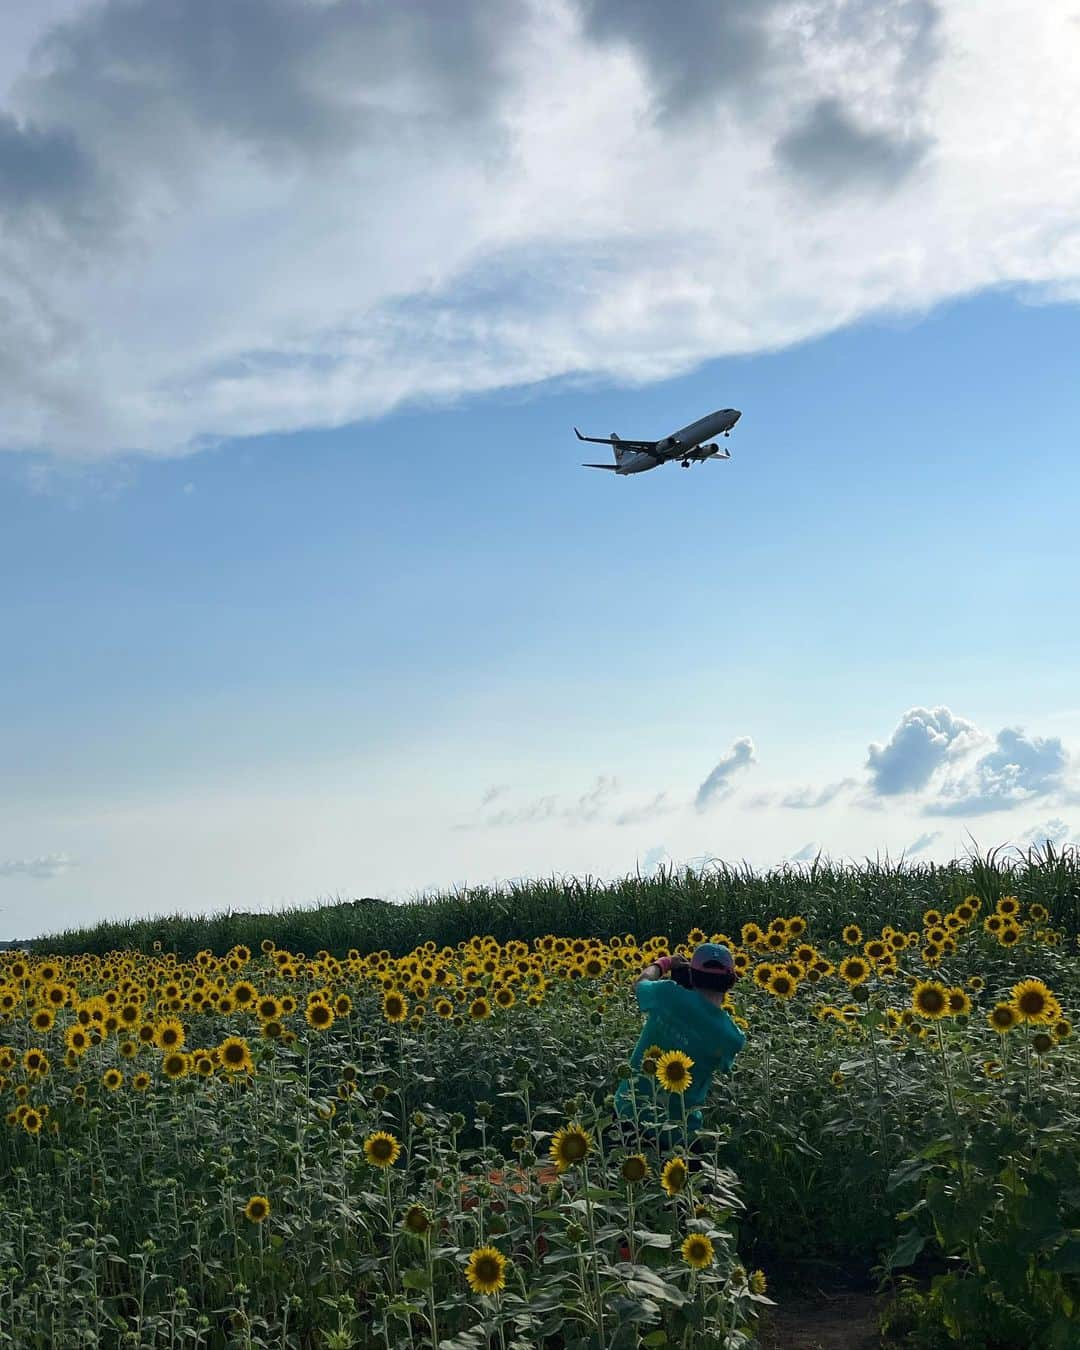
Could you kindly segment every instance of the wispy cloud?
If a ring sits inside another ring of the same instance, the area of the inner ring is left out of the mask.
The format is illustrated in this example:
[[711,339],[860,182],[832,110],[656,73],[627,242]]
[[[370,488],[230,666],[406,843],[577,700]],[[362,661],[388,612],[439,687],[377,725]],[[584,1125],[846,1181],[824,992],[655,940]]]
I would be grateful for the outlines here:
[[943,831],[938,830],[922,833],[906,848],[905,853],[909,855],[917,854],[926,850],[942,836]]
[[1059,817],[1053,817],[1019,835],[1019,842],[1041,848],[1049,841],[1056,849],[1069,842],[1080,842],[1080,836],[1073,836],[1070,826]]
[[16,859],[0,862],[0,877],[13,878],[21,877],[40,880],[48,880],[60,875],[78,864],[66,854],[54,854],[27,859]]
[[668,801],[668,795],[666,791],[659,791],[650,801],[624,809],[615,818],[614,823],[619,826],[627,826],[641,823],[651,820],[668,813],[676,809],[674,805]]
[[730,794],[733,789],[732,778],[756,762],[754,743],[750,737],[744,736],[733,742],[731,749],[722,756],[699,787],[695,799],[696,809],[701,812]]
[[830,803],[843,793],[857,786],[854,778],[848,777],[817,789],[807,786],[790,790],[779,797],[778,805],[785,808],[802,810],[817,809]]

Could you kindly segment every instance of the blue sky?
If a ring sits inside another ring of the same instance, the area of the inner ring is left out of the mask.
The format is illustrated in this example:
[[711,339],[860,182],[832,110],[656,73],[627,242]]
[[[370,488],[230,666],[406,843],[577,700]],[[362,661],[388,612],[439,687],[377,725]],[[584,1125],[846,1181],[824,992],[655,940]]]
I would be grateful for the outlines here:
[[[999,56],[991,31],[950,5],[906,5],[873,108],[854,93],[861,28],[830,36],[837,62],[801,51],[802,103],[774,108],[734,85],[723,108],[685,107],[668,83],[670,54],[644,16],[609,53],[610,26],[632,11],[555,5],[541,39],[590,66],[611,102],[553,104],[521,61],[502,75],[518,92],[514,115],[450,90],[446,155],[481,146],[483,174],[510,175],[484,217],[448,179],[435,224],[410,209],[428,160],[387,169],[392,145],[343,146],[306,106],[220,108],[220,126],[170,125],[191,161],[173,184],[102,110],[110,104],[82,44],[120,42],[118,6],[70,2],[23,14],[22,48],[0,65],[0,151],[18,171],[6,209],[19,266],[1,281],[11,317],[0,352],[14,398],[0,461],[0,562],[6,638],[0,678],[6,772],[0,782],[0,927],[19,938],[105,915],[305,902],[336,893],[406,896],[424,888],[555,872],[603,875],[710,856],[768,865],[813,854],[951,857],[970,841],[1078,840],[1077,454],[1080,271],[1057,181],[998,199],[945,92],[962,77],[989,100]],[[668,159],[699,156],[722,113],[773,137],[772,204],[745,135],[729,146],[725,169],[750,195],[719,193],[714,239],[667,220],[639,228],[635,192],[667,202]],[[743,409],[729,461],[622,478],[587,470],[571,429],[652,438],[725,405]],[[542,187],[561,153],[592,164],[586,199],[555,220]],[[1062,112],[1076,95],[1045,55],[1063,36],[1046,21],[1023,52]],[[360,212],[361,257],[341,221],[384,174],[399,230]],[[338,173],[339,195],[308,196],[293,153],[305,137]],[[1002,125],[988,156],[1027,136],[1034,167],[1059,154],[1048,125]],[[159,52],[154,9],[140,4],[124,39],[133,70]],[[278,2],[282,51],[305,50],[307,6]],[[119,225],[95,185],[124,168],[133,184]],[[633,113],[643,153],[600,181]],[[700,40],[714,11],[689,5],[683,41]],[[166,111],[210,105],[197,82]],[[774,68],[748,73],[772,90]]]

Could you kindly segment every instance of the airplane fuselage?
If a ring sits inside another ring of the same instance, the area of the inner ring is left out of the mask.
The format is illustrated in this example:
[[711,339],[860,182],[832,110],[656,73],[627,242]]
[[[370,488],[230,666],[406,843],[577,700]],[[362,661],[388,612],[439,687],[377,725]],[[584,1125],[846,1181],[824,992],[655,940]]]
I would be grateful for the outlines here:
[[[656,450],[664,463],[673,460],[701,459],[709,457],[695,452],[713,437],[728,434],[742,415],[739,410],[729,408],[713,412],[674,432],[657,443]],[[641,451],[627,450],[617,456],[616,472],[621,475],[636,473],[658,467],[658,459],[653,455]]]

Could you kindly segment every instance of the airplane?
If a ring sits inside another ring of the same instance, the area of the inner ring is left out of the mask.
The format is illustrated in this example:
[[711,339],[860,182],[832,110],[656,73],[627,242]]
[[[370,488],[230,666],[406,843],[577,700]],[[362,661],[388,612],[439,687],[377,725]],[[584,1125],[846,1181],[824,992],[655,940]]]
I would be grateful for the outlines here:
[[574,427],[578,440],[610,444],[613,448],[615,464],[585,464],[581,466],[613,471],[620,475],[643,472],[676,459],[687,469],[692,462],[704,462],[710,458],[727,459],[731,457],[729,450],[720,451],[718,444],[708,439],[722,433],[726,437],[742,415],[739,410],[729,408],[712,413],[658,441],[623,440],[614,432],[609,438],[587,437]]

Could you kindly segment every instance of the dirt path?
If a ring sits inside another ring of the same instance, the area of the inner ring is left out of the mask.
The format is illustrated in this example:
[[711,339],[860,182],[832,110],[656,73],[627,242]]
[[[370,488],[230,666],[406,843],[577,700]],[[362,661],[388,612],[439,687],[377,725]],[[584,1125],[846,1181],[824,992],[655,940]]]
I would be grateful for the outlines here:
[[768,1310],[768,1317],[762,1317],[760,1336],[762,1350],[879,1350],[883,1344],[878,1329],[879,1299],[872,1294],[839,1292],[834,1295],[802,1296],[784,1299],[778,1308]]

